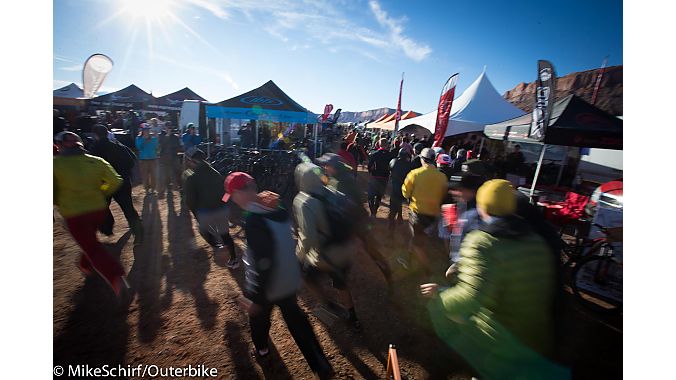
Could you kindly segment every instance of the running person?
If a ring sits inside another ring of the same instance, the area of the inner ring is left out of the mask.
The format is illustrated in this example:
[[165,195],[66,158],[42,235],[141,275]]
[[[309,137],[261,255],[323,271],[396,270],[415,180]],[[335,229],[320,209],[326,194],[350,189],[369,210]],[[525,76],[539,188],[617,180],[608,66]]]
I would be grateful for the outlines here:
[[223,177],[205,160],[206,154],[195,146],[185,152],[186,164],[193,172],[186,177],[184,187],[186,204],[199,224],[199,233],[216,252],[220,252],[225,246],[229,250],[230,258],[227,265],[231,270],[239,267],[239,261],[236,254],[234,243],[229,233],[229,223],[228,208],[222,199],[224,195],[223,184]]
[[118,261],[109,254],[97,238],[97,230],[105,220],[106,209],[108,205],[107,198],[113,195],[123,182],[119,175],[108,162],[101,158],[87,154],[83,147],[82,141],[79,136],[71,132],[63,132],[56,137],[60,148],[60,154],[53,157],[53,179],[54,203],[65,220],[68,230],[85,253],[80,257],[79,267],[84,274],[88,276],[95,272],[100,275],[118,296],[126,285],[124,269]]

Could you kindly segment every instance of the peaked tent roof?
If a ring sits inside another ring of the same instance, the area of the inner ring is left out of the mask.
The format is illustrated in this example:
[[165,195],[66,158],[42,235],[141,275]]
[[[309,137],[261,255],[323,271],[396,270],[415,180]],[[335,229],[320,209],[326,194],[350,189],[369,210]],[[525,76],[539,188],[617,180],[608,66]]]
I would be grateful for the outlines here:
[[528,137],[532,116],[529,114],[499,123],[486,126],[484,132],[489,138],[530,143],[595,148],[614,149],[618,150],[622,149],[623,137],[623,121],[588,103],[573,93],[554,103],[548,128],[546,129],[544,142],[539,142]]
[[72,98],[79,98],[83,97],[83,89],[82,89],[74,83],[70,83],[70,84],[61,88],[57,89],[53,91],[53,97]]
[[[479,132],[484,130],[485,125],[516,117],[524,114],[524,111],[511,104],[498,93],[488,78],[485,69],[477,79],[458,97],[454,99],[445,136],[451,136],[471,132]],[[436,124],[437,110],[405,121],[400,123],[400,128],[413,124],[419,125],[433,132]]]
[[[378,128],[386,130],[394,130],[395,124],[395,114],[391,115],[391,118],[384,119],[383,121],[369,124],[368,128]],[[400,119],[400,130],[403,121],[406,120],[417,117],[419,115],[411,110],[403,114]]]
[[112,93],[107,94],[96,97],[90,100],[91,105],[99,106],[120,107],[129,107],[138,108],[142,106],[142,103],[147,103],[156,98],[137,87],[133,84],[125,88]]
[[207,101],[186,86],[185,88],[163,96],[154,99],[147,107],[151,109],[168,110],[181,110],[183,101],[186,100],[192,100]]
[[207,117],[212,118],[239,119],[268,120],[282,122],[299,122],[308,123],[316,121],[316,115],[311,112],[300,105],[292,99],[271,80],[261,86],[245,93],[237,96],[206,107]]
[[387,113],[386,113],[379,118],[374,121],[373,122],[373,123],[377,123],[381,122],[385,119],[391,115]]

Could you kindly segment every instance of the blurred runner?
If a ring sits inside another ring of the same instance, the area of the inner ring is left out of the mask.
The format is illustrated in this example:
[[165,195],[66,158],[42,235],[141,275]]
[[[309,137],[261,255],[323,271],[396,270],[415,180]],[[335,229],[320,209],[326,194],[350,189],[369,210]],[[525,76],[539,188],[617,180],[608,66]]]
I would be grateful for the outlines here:
[[95,271],[104,279],[117,296],[126,285],[124,269],[118,261],[109,254],[98,240],[96,234],[97,230],[104,221],[106,208],[108,204],[106,198],[111,196],[119,188],[123,181],[110,164],[101,158],[86,154],[79,136],[71,132],[63,132],[56,136],[61,153],[53,158],[53,181],[54,201],[65,220],[68,230],[85,253],[80,257],[79,267],[85,275],[90,275]]
[[206,153],[194,147],[185,152],[186,164],[192,172],[187,176],[184,187],[186,204],[199,224],[199,233],[215,251],[215,255],[227,246],[230,258],[226,265],[231,269],[239,268],[239,261],[236,254],[234,243],[229,233],[229,219],[227,206],[223,201],[224,194],[223,185],[223,176],[205,161]]
[[[441,203],[447,193],[448,185],[446,176],[437,170],[434,163],[435,152],[429,148],[424,148],[419,156],[422,163],[422,167],[411,171],[406,177],[402,186],[402,194],[405,198],[410,200],[410,208],[409,221],[411,238],[409,250],[416,256],[427,276],[431,275],[432,271],[427,256],[426,250],[429,237],[426,230],[435,225],[436,219],[440,212]],[[406,260],[401,260],[402,265],[407,266]]]
[[334,372],[323,351],[306,316],[298,305],[296,294],[301,284],[301,274],[295,254],[295,244],[293,239],[289,215],[280,205],[278,194],[266,191],[258,194],[254,179],[246,173],[236,172],[229,175],[225,181],[224,203],[230,199],[247,212],[245,222],[245,233],[248,247],[245,255],[246,275],[245,298],[239,300],[248,313],[252,339],[255,347],[255,356],[262,357],[269,355],[269,344],[270,316],[274,305],[279,307],[288,329],[311,369],[321,379],[330,378]]
[[369,222],[367,213],[363,206],[364,202],[363,192],[359,188],[355,179],[351,174],[350,169],[343,163],[338,155],[330,153],[326,153],[317,160],[329,177],[328,186],[346,195],[353,203],[355,207],[354,215],[357,217],[353,222],[355,227],[355,234],[361,241],[367,254],[372,258],[385,277],[388,282],[391,280],[391,270],[386,259],[378,249],[378,245],[373,235],[372,226]]
[[305,271],[306,283],[311,291],[323,301],[327,302],[327,306],[335,310],[340,310],[340,306],[330,301],[317,283],[322,274],[327,274],[332,280],[333,286],[338,292],[342,307],[348,310],[348,321],[356,329],[360,329],[360,323],[357,318],[352,297],[347,282],[352,257],[356,249],[353,239],[349,238],[344,241],[335,241],[336,227],[331,225],[326,210],[326,206],[321,199],[325,197],[326,193],[321,178],[321,168],[311,163],[302,163],[296,167],[295,178],[299,191],[293,201],[293,207],[295,218],[298,224],[298,255]]
[[[132,170],[136,162],[136,156],[131,149],[116,141],[114,142],[108,139],[109,129],[103,125],[97,124],[93,129],[96,141],[93,146],[91,153],[94,155],[102,158],[111,164],[111,165],[122,178],[123,182],[119,189],[111,197],[107,198],[108,206],[113,198],[121,208],[128,223],[129,227],[134,235],[134,245],[140,245],[143,240],[143,228],[141,219],[134,207],[132,199],[132,184],[131,180]],[[100,231],[109,236],[113,234],[113,229],[115,221],[109,206],[106,211],[106,215],[105,222],[100,226]]]
[[509,182],[504,180],[492,180],[485,183],[476,193],[477,209],[484,225],[469,233],[462,244],[461,253],[462,259],[458,265],[458,283],[450,288],[444,288],[434,283],[423,284],[420,288],[423,295],[432,299],[428,307],[437,333],[447,344],[461,355],[478,373],[480,379],[570,379],[570,372],[546,358],[553,353],[554,331],[552,312],[555,289],[555,268],[557,264],[543,239],[532,231],[526,222],[515,215],[517,201],[515,192]]

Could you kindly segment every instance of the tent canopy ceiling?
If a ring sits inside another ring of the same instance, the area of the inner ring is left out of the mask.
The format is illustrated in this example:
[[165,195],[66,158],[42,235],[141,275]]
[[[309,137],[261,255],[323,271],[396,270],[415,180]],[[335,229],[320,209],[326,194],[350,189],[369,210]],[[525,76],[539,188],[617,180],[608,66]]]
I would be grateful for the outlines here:
[[125,88],[115,92],[99,96],[91,99],[90,104],[95,105],[109,106],[126,107],[137,107],[144,103],[152,101],[154,97],[133,84]]
[[207,117],[212,118],[239,119],[268,120],[282,122],[297,122],[310,123],[316,121],[316,115],[301,106],[280,89],[271,79],[261,86],[238,96],[211,105],[207,105]]
[[176,111],[181,110],[182,106],[184,100],[192,100],[207,101],[186,86],[185,88],[169,94],[156,98],[149,104],[148,103],[148,108],[152,109],[169,110],[174,110]]
[[81,98],[84,94],[82,89],[74,83],[70,83],[70,84],[61,88],[57,89],[53,91],[53,97],[70,98]]
[[[445,136],[450,136],[473,132],[480,132],[484,130],[485,125],[516,117],[524,114],[524,111],[511,104],[500,95],[489,80],[484,70],[474,82],[458,97],[454,99],[449,117],[449,121]],[[436,125],[437,109],[426,114],[400,122],[400,128],[412,124],[421,125],[433,133]]]
[[622,149],[623,121],[607,113],[592,105],[575,95],[571,94],[556,102],[553,107],[549,125],[545,133],[545,138],[543,142],[539,142],[528,137],[532,116],[529,114],[499,123],[486,126],[484,132],[486,136],[492,139],[529,143],[608,149]]

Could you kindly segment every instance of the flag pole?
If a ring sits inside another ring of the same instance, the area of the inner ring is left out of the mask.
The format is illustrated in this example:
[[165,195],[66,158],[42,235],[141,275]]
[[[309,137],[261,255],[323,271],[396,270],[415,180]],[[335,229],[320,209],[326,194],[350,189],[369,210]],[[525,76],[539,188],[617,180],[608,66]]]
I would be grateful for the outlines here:
[[609,56],[606,56],[603,61],[602,66],[598,75],[597,78],[594,89],[591,101],[591,104],[594,105],[597,99],[598,93],[600,89],[600,85],[607,65]]
[[532,203],[532,200],[536,185],[537,181],[544,157],[547,146],[548,145],[544,144],[543,145],[540,156],[538,162],[535,174],[533,179],[532,184],[530,191],[530,197]]

